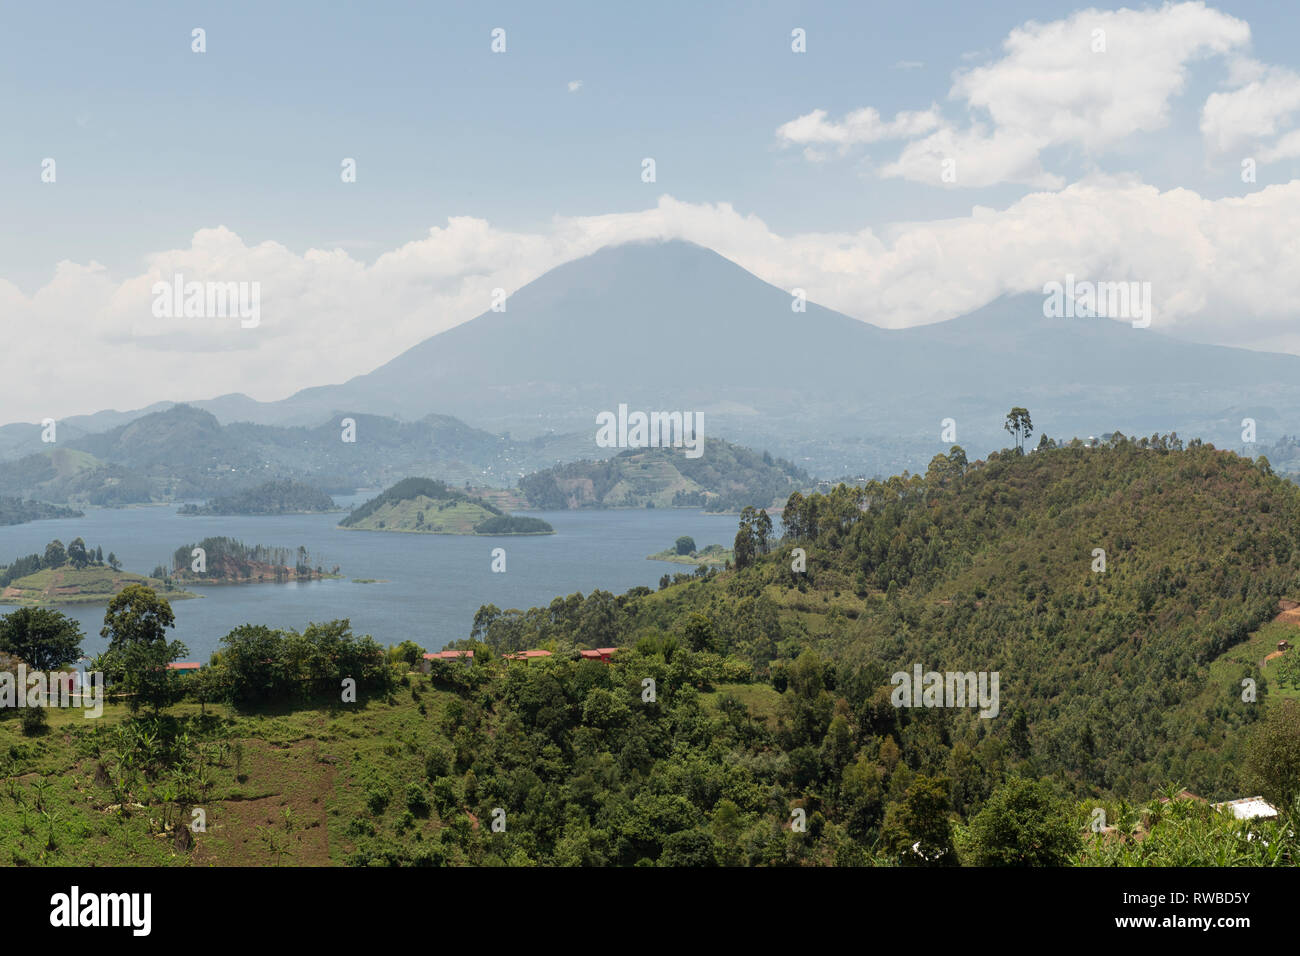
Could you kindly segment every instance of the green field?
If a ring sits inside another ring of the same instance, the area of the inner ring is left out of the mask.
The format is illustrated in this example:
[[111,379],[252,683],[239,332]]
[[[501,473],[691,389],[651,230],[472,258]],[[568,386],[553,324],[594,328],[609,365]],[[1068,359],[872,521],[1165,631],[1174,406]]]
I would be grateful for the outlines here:
[[129,584],[144,584],[156,590],[170,600],[194,598],[199,596],[179,589],[166,590],[162,581],[124,571],[115,571],[108,567],[96,566],[78,569],[65,566],[60,568],[44,569],[11,582],[0,594],[0,604],[17,605],[41,605],[106,603]]
[[348,530],[358,530],[437,534],[473,535],[475,526],[493,517],[493,513],[480,505],[468,501],[444,502],[421,495],[413,498],[384,504],[372,514],[353,525],[348,526]]

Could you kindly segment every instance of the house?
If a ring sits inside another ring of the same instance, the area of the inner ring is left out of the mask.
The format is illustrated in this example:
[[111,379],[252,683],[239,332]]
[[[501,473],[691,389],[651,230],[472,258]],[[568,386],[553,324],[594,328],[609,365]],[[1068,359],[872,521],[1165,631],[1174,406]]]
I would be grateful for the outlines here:
[[[1204,798],[1187,789],[1183,788],[1173,799],[1178,800],[1189,800],[1194,802],[1203,803],[1207,802]],[[1159,803],[1170,803],[1170,798],[1163,796],[1159,798]]]
[[1254,796],[1213,804],[1215,810],[1229,809],[1237,819],[1275,819],[1278,815],[1278,810],[1260,796]]
[[471,650],[467,651],[461,650],[444,650],[439,652],[423,654],[423,662],[421,666],[421,671],[426,674],[431,672],[432,662],[436,660],[450,661],[464,659],[467,665],[472,661],[475,653]]
[[508,661],[515,660],[530,660],[538,658],[543,658],[552,656],[552,652],[548,650],[534,649],[536,650],[526,650],[509,654],[503,655],[503,659]]
[[176,671],[183,675],[194,673],[200,670],[202,665],[197,662],[172,662],[167,665],[168,670]]
[[614,654],[620,649],[616,647],[607,647],[590,650],[584,650],[580,651],[582,658],[590,660],[599,660],[605,662],[609,662]]

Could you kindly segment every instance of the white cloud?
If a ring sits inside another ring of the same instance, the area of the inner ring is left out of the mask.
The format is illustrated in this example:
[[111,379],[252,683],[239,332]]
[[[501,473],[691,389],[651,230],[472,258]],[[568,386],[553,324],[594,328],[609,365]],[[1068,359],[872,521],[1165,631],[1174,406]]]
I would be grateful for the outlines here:
[[[1180,3],[1149,10],[1082,10],[1063,20],[1046,23],[1031,21],[1011,31],[1003,43],[1001,57],[988,64],[957,72],[948,97],[966,109],[967,125],[936,118],[934,109],[924,114],[937,120],[924,139],[908,142],[895,162],[881,166],[880,175],[936,183],[937,158],[954,158],[958,168],[957,186],[981,186],[1010,181],[1034,186],[1059,185],[1060,178],[1044,171],[1038,157],[1047,148],[1066,145],[1094,157],[1138,132],[1158,130],[1168,125],[1172,100],[1185,89],[1191,65],[1202,58],[1235,54],[1250,44],[1249,24],[1199,3]],[[876,115],[869,106],[849,115],[843,123],[826,123],[824,111],[815,111],[781,126],[777,137],[791,144],[790,129],[844,132],[851,117]],[[836,142],[866,142],[870,139],[841,139]]]
[[939,124],[938,108],[933,106],[926,111],[903,111],[896,114],[893,120],[884,121],[876,109],[868,107],[850,113],[840,122],[828,122],[826,110],[818,109],[788,122],[778,128],[777,135],[788,144],[806,145],[813,144],[849,145],[912,137],[934,130]]
[[[1238,67],[1238,75],[1246,74],[1242,85],[1228,92],[1216,92],[1208,97],[1202,112],[1201,130],[1209,149],[1220,153],[1247,148],[1260,150],[1264,141],[1275,136],[1300,110],[1300,74],[1288,69],[1251,62]],[[1263,150],[1275,158],[1279,158],[1271,147]]]
[[[665,197],[647,210],[590,217],[557,217],[545,231],[524,232],[498,228],[478,218],[456,218],[366,265],[341,250],[294,252],[274,241],[250,245],[225,228],[199,230],[188,248],[155,253],[139,276],[113,277],[98,263],[59,263],[52,280],[31,296],[0,279],[0,309],[9,338],[0,354],[0,403],[5,421],[58,417],[110,407],[130,408],[165,399],[200,399],[240,390],[262,400],[278,399],[306,386],[334,383],[368,371],[420,341],[486,311],[496,286],[512,292],[551,268],[608,244],[636,239],[683,238],[711,247],[780,288],[805,287],[810,299],[880,325],[902,327],[958,316],[1008,292],[1034,291],[1067,273],[1102,280],[1151,281],[1158,329],[1180,328],[1197,336],[1236,345],[1289,343],[1300,287],[1294,222],[1300,221],[1300,180],[1260,190],[1241,198],[1206,199],[1186,189],[1160,190],[1132,179],[1093,178],[1054,192],[1033,193],[1000,210],[976,206],[968,216],[851,232],[778,235],[756,216],[739,213],[729,204],[690,204]],[[179,271],[192,280],[261,282],[262,325],[244,330],[235,319],[154,319],[151,285]]]
[[573,93],[582,88],[583,84],[583,80],[572,80],[567,83],[568,92]]

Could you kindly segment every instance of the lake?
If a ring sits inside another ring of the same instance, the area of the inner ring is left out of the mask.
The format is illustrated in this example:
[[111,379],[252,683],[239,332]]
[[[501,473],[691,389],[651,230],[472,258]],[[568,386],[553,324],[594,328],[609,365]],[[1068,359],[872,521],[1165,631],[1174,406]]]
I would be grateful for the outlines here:
[[[329,569],[339,564],[343,579],[187,588],[204,597],[172,603],[177,625],[171,634],[189,647],[186,659],[206,662],[224,635],[243,623],[302,629],[308,622],[349,618],[355,634],[369,634],[385,646],[409,639],[432,651],[468,636],[474,615],[481,604],[492,603],[504,609],[547,605],[554,597],[600,589],[620,593],[640,584],[656,589],[661,575],[692,570],[687,566],[646,560],[646,555],[670,548],[678,535],[691,535],[700,548],[713,543],[731,545],[737,526],[737,516],[662,509],[605,511],[521,512],[543,518],[555,528],[553,536],[489,537],[348,531],[336,527],[341,514],[252,517],[182,517],[170,506],[89,510],[83,518],[47,520],[0,528],[0,563],[43,550],[48,541],[83,538],[89,548],[115,552],[126,570],[148,575],[157,564],[169,565],[176,548],[210,537],[227,536],[251,545],[306,547],[315,562]],[[108,643],[99,636],[106,605],[59,605],[85,630],[84,652],[92,657]],[[492,573],[492,549],[506,549],[506,572]],[[334,496],[345,507],[367,498]],[[383,579],[386,583],[357,584],[353,578]],[[0,615],[14,608],[0,604]]]

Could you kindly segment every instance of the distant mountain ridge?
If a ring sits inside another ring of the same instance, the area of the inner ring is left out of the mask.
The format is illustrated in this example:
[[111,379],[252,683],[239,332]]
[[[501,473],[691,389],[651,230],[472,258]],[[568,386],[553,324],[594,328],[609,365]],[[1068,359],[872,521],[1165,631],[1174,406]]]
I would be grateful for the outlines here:
[[[822,476],[922,468],[933,454],[946,449],[939,437],[944,418],[956,421],[957,440],[976,456],[1005,443],[1001,418],[1013,404],[1030,408],[1037,424],[1057,437],[1087,436],[1117,429],[1129,435],[1176,431],[1226,445],[1234,442],[1243,417],[1255,418],[1262,443],[1300,430],[1300,357],[1180,341],[1160,331],[1104,318],[1045,319],[1041,294],[1010,295],[948,322],[891,331],[814,304],[794,312],[791,292],[763,281],[715,252],[682,240],[614,245],[560,266],[510,294],[505,312],[490,311],[423,341],[373,371],[343,383],[309,388],[279,402],[259,403],[239,394],[193,403],[221,420],[319,428],[345,411],[418,420],[432,413],[462,419],[488,431],[527,435],[589,433],[596,413],[618,406],[699,411],[705,415],[706,433],[786,457]],[[0,428],[0,457],[33,440],[31,425]],[[92,417],[79,419],[77,429],[93,427]],[[581,448],[571,458],[597,456]]]
[[[572,435],[516,442],[472,427],[449,416],[431,415],[412,423],[354,412],[314,428],[265,426],[242,423],[222,425],[212,413],[186,405],[177,405],[103,432],[64,441],[22,458],[0,462],[0,494],[44,500],[110,506],[165,500],[241,496],[274,480],[292,479],[329,492],[350,494],[355,488],[383,486],[412,471],[439,474],[452,481],[468,480],[510,487],[525,473],[577,454],[586,444]],[[343,417],[351,419],[352,425],[342,428]]]

